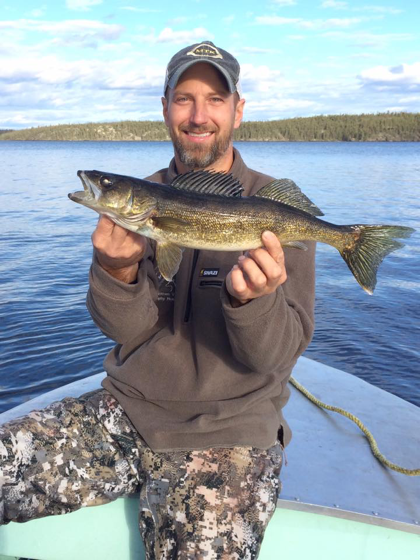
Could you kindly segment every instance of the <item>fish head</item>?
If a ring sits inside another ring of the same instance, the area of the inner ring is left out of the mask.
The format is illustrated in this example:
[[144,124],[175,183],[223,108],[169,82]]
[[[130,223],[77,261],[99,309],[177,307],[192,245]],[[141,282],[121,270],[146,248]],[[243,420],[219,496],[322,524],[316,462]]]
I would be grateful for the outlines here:
[[94,170],[90,171],[85,171],[79,170],[77,173],[83,184],[84,190],[75,192],[68,195],[70,199],[95,210],[100,213],[106,213],[123,215],[131,213],[133,201],[133,186],[128,177],[121,176],[109,173]]

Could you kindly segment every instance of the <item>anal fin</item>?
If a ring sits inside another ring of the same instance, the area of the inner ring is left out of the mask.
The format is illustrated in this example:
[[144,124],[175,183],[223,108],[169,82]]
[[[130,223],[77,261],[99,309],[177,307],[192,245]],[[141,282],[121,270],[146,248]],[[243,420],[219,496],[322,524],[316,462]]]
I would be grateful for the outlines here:
[[297,241],[289,241],[291,242],[286,242],[282,243],[282,246],[285,247],[289,247],[298,249],[306,251],[308,250],[307,244],[306,246],[303,242]]

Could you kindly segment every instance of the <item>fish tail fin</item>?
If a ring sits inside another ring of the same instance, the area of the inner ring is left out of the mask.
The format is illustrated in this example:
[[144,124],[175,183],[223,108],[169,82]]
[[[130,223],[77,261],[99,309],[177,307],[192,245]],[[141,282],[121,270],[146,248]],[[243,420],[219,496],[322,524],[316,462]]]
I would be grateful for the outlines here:
[[343,247],[339,249],[340,253],[358,282],[366,292],[372,295],[377,282],[376,275],[377,271],[383,259],[390,253],[404,246],[405,245],[394,238],[408,238],[415,230],[409,227],[397,226],[375,225],[351,225],[350,242]]

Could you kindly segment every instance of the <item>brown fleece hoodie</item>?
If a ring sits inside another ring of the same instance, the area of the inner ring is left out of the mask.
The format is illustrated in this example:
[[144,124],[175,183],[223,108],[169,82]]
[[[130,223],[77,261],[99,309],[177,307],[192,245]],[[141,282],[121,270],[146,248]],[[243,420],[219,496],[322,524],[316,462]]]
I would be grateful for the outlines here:
[[[93,319],[102,332],[118,343],[103,362],[107,375],[102,385],[118,400],[146,443],[155,451],[200,449],[214,447],[251,446],[264,449],[273,445],[282,426],[286,445],[292,436],[281,412],[290,395],[287,382],[296,361],[310,342],[313,330],[315,244],[307,241],[308,251],[284,248],[288,279],[275,293],[258,298],[238,308],[232,308],[223,280],[237,261],[240,252],[226,252],[185,250],[180,268],[173,282],[167,283],[157,272],[151,243],[140,265],[136,284],[125,284],[109,276],[94,258],[90,273],[90,287],[87,298],[87,305]],[[241,181],[246,196],[252,195],[273,178],[247,168],[236,149],[234,162],[230,172]],[[149,177],[153,182],[170,183],[175,176],[175,165],[173,159],[170,166]]]

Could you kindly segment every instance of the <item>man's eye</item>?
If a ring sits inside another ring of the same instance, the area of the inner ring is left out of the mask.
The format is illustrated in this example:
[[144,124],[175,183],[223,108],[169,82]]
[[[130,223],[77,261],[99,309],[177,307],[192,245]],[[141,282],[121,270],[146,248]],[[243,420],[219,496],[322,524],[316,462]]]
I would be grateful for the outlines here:
[[212,102],[216,103],[220,103],[224,100],[222,98],[218,97],[212,97],[211,100]]
[[184,95],[183,97],[177,97],[176,100],[178,103],[182,103],[187,101],[187,99]]

